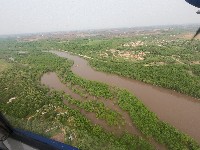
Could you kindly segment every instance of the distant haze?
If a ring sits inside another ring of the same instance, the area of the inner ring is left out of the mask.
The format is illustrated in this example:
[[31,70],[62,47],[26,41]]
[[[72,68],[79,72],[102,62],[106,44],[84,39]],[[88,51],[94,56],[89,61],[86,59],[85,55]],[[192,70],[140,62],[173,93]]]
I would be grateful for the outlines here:
[[190,5],[183,0],[0,0],[0,35],[9,34],[32,33],[40,32],[63,31],[75,30],[108,28],[129,27],[141,26],[162,25],[180,24],[197,23],[200,19],[200,15],[195,14],[198,9]]

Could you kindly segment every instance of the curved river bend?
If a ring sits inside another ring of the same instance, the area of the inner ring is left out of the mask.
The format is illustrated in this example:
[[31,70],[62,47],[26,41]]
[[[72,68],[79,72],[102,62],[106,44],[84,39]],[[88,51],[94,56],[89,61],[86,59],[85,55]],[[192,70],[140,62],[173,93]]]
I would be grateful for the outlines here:
[[55,51],[49,51],[52,53],[57,55],[61,57],[67,58],[74,61],[74,65],[72,67],[72,72],[81,77],[86,79],[91,80],[102,82],[107,84],[121,88],[126,89],[132,93],[146,105],[151,111],[155,112],[160,119],[174,126],[178,129],[194,138],[200,144],[200,101],[188,96],[169,90],[151,85],[138,81],[115,75],[105,73],[97,71],[91,68],[86,60],[78,56],[75,56],[65,52]]

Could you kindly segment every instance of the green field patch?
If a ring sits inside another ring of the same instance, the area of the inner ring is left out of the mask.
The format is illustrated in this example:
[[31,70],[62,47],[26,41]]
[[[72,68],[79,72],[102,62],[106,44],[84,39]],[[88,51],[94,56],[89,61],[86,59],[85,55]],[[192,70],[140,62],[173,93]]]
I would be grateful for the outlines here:
[[10,64],[4,60],[2,59],[0,59],[0,73],[4,71],[8,68],[9,68]]

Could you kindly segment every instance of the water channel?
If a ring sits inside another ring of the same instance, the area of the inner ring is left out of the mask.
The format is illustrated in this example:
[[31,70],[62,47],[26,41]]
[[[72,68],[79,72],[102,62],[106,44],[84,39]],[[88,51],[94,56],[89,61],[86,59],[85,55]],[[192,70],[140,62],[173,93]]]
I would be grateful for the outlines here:
[[83,78],[90,80],[102,82],[107,84],[121,88],[126,89],[132,93],[146,105],[152,112],[156,113],[159,118],[160,119],[172,125],[181,131],[189,135],[193,138],[200,144],[200,101],[196,99],[186,95],[178,93],[174,91],[148,84],[135,80],[115,75],[97,71],[90,67],[88,63],[85,59],[78,56],[73,55],[66,52],[56,51],[49,51],[52,53],[57,55],[74,61],[74,63],[71,69],[73,73]]

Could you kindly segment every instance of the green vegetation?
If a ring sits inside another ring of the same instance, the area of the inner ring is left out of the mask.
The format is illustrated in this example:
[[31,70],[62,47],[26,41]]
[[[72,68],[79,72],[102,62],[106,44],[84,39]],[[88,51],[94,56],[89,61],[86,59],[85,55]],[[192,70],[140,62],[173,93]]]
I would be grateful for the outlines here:
[[[197,98],[200,98],[200,78],[198,70],[200,69],[200,65],[192,66],[175,65],[157,66],[151,66],[147,67],[132,63],[122,62],[119,63],[98,61],[91,61],[91,65],[98,69],[98,70],[110,72],[111,73],[115,73],[124,76],[139,80],[148,83],[156,85],[175,90],[179,92],[187,94]],[[189,74],[188,72],[191,68],[193,75]]]
[[[198,63],[200,55],[198,49],[200,46],[197,40],[181,47],[182,40],[173,41],[169,38],[170,41],[162,41],[161,46],[155,46],[155,38],[161,41],[169,36],[159,37],[162,35],[154,35],[147,38],[140,36],[133,38],[91,39],[77,39],[62,43],[56,40],[44,40],[32,42],[19,42],[10,40],[6,41],[0,41],[0,58],[5,60],[5,62],[10,62],[10,67],[0,74],[0,109],[16,127],[32,131],[48,137],[52,137],[63,131],[65,137],[64,142],[82,149],[111,149],[115,150],[122,149],[154,149],[154,145],[149,141],[153,138],[154,140],[170,149],[200,149],[200,147],[193,139],[179,131],[170,125],[159,120],[156,115],[149,110],[135,96],[124,90],[119,89],[97,82],[85,80],[73,74],[70,69],[73,63],[67,60],[42,51],[53,49],[63,49],[77,54],[86,55],[91,65],[97,69],[137,79],[149,83],[154,84],[176,90],[196,97],[200,97],[200,79],[199,75],[200,71]],[[52,91],[40,84],[40,77],[47,72],[56,72],[64,83],[69,83],[73,86],[79,86],[89,95],[108,100],[113,100],[122,109],[128,112],[134,124],[141,132],[142,136],[131,135],[128,133],[118,136],[104,130],[101,126],[95,125],[79,111],[68,106],[63,103],[64,99],[79,108],[96,114],[96,117],[105,120],[109,126],[113,126],[118,125],[121,118],[120,114],[107,108],[103,103],[95,101],[79,101],[61,92]],[[133,44],[140,40],[145,42],[139,46],[124,46],[124,44]],[[9,58],[13,57],[14,61]]]
[[[75,76],[71,73],[72,74],[67,74],[66,78],[65,78],[67,82],[71,81],[73,84],[82,86],[88,92],[92,95],[98,96],[105,95],[102,97],[106,97],[108,98],[110,97],[118,99],[118,103],[121,108],[129,112],[134,123],[140,130],[142,133],[148,137],[152,137],[154,138],[161,143],[163,143],[167,145],[170,149],[198,149],[198,144],[194,144],[193,140],[187,136],[181,133],[177,130],[169,125],[159,120],[154,113],[150,112],[140,101],[128,92],[119,90],[120,91],[113,91],[109,90],[108,86],[104,84],[101,84],[95,82],[89,81],[79,78]],[[95,89],[97,88],[96,84],[100,84],[98,85],[98,90],[103,92],[99,95],[96,90],[92,90],[90,89]],[[104,93],[113,93],[113,94],[107,97],[106,94],[102,94]],[[117,92],[117,97],[115,97],[115,96]]]
[[34,52],[30,49],[28,54],[26,56],[22,55],[14,55],[17,61],[13,63],[11,68],[6,71],[0,78],[0,104],[1,102],[0,109],[7,117],[15,127],[21,128],[35,132],[48,137],[52,137],[57,134],[64,131],[65,135],[65,143],[75,146],[81,149],[99,149],[99,147],[106,149],[153,149],[153,147],[145,140],[143,138],[127,134],[120,137],[118,137],[110,133],[105,132],[101,126],[94,125],[79,112],[63,104],[63,97],[61,93],[52,91],[40,85],[40,77],[44,72],[53,71],[64,71],[69,72],[69,68],[72,63],[48,53]]
[[200,66],[200,44],[199,40],[189,41],[175,37],[170,33],[166,35],[155,35],[137,36],[133,38],[128,38],[96,39],[78,39],[69,41],[65,44],[61,44],[57,41],[50,41],[46,43],[50,48],[55,49],[60,49],[65,50],[84,57],[89,61],[90,65],[94,67],[97,70],[112,73],[131,78],[155,85],[171,89],[176,91],[182,93],[193,96],[193,97],[200,98],[200,78],[199,74]]
[[67,98],[68,102],[71,104],[78,106],[78,107],[83,109],[87,111],[88,112],[94,112],[96,114],[96,118],[100,118],[101,119],[106,120],[107,124],[111,126],[114,125],[118,125],[122,124],[122,125],[124,124],[124,120],[122,119],[120,114],[115,111],[109,109],[105,107],[104,103],[95,101],[94,100],[83,102],[81,102],[77,100],[73,99],[66,95],[65,98]]
[[141,102],[137,100],[138,99],[126,91],[120,91],[118,95],[118,102],[120,107],[129,112],[130,115],[136,125],[144,135],[153,137],[158,141],[167,145],[169,149],[196,149],[200,148],[196,145],[191,143],[195,142],[188,137],[181,133],[171,126],[159,120],[154,113],[150,112]]
[[0,72],[2,72],[9,67],[9,62],[8,64],[5,60],[1,60],[0,58]]

